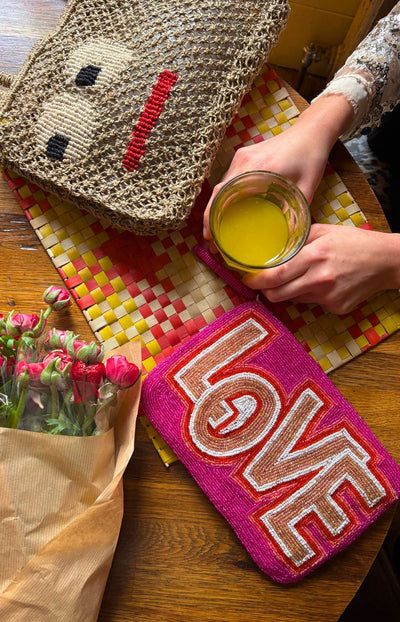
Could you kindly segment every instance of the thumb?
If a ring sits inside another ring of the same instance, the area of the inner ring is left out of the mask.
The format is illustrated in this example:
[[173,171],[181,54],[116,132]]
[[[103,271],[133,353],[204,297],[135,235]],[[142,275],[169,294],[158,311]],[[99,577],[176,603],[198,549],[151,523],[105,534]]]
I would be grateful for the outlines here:
[[203,217],[203,235],[204,239],[209,240],[212,238],[209,223],[209,214],[212,202],[215,196],[223,184],[219,182],[214,188],[210,198],[205,209]]
[[333,225],[329,224],[315,223],[311,225],[311,226],[309,235],[307,239],[306,244],[309,244],[313,242],[322,236],[330,232]]

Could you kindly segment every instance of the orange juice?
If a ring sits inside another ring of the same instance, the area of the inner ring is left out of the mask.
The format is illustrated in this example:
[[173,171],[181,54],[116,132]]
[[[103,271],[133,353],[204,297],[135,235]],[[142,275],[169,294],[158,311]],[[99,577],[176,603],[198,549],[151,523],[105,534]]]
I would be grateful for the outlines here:
[[286,218],[278,206],[260,195],[235,198],[224,210],[219,225],[219,231],[218,240],[222,250],[240,263],[250,266],[262,266],[280,254],[287,244],[289,233]]

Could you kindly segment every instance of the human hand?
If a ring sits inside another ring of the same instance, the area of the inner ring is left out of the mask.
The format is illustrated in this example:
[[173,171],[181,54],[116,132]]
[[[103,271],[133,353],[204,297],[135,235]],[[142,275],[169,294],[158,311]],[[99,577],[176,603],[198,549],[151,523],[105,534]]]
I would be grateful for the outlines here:
[[272,302],[279,302],[290,299],[294,302],[305,303],[318,303],[331,312],[337,314],[345,314],[375,293],[382,290],[400,288],[400,234],[384,233],[348,226],[313,224],[307,243],[295,257],[280,266],[245,275],[242,281],[251,288],[260,290]]
[[315,145],[314,149],[309,151],[305,158],[305,151],[308,140],[304,134],[303,126],[299,126],[298,130],[295,125],[284,132],[265,141],[239,149],[233,158],[230,166],[219,184],[215,186],[211,197],[206,208],[204,216],[204,230],[203,234],[206,239],[211,239],[209,227],[209,212],[212,200],[222,185],[232,178],[246,171],[257,170],[269,170],[280,174],[288,178],[298,186],[305,196],[308,202],[311,202],[315,190],[319,183],[325,168],[329,151],[322,145]]
[[241,173],[251,170],[267,170],[278,173],[288,178],[301,189],[308,202],[310,202],[323,174],[332,147],[337,139],[350,124],[354,115],[352,106],[343,95],[329,95],[321,97],[314,102],[302,113],[291,127],[283,132],[265,141],[239,149],[233,158],[230,166],[219,184],[215,187],[211,198],[206,208],[204,216],[204,230],[203,234],[206,239],[211,239],[209,224],[209,211],[212,200],[219,188],[231,178]]

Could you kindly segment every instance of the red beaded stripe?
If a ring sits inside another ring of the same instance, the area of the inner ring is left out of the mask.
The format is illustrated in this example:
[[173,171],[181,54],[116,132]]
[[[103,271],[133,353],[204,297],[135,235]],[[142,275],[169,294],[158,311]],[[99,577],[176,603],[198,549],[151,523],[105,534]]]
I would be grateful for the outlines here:
[[145,143],[152,129],[155,125],[163,109],[164,103],[169,96],[170,90],[178,78],[178,76],[166,70],[159,75],[157,83],[154,87],[142,113],[139,118],[138,123],[132,134],[132,136],[123,159],[123,165],[127,170],[132,171],[137,168],[141,157],[145,154]]

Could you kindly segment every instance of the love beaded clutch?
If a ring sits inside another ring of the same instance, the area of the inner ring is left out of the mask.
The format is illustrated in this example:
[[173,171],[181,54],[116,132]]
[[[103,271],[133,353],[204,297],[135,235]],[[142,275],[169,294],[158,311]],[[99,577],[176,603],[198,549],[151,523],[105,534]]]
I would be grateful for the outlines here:
[[288,13],[287,0],[69,0],[56,30],[35,46],[16,79],[3,75],[3,83],[9,82],[11,89],[0,105],[0,149],[2,166],[12,169],[42,187],[119,227],[144,235],[181,225],[188,215],[227,128],[245,93],[260,70],[286,21]]
[[274,580],[284,583],[297,581],[349,544],[400,497],[400,468],[353,408],[288,330],[261,303],[249,301],[225,313],[181,346],[151,371],[144,381],[139,411],[146,416],[182,462],[215,506],[227,520],[259,567]]

